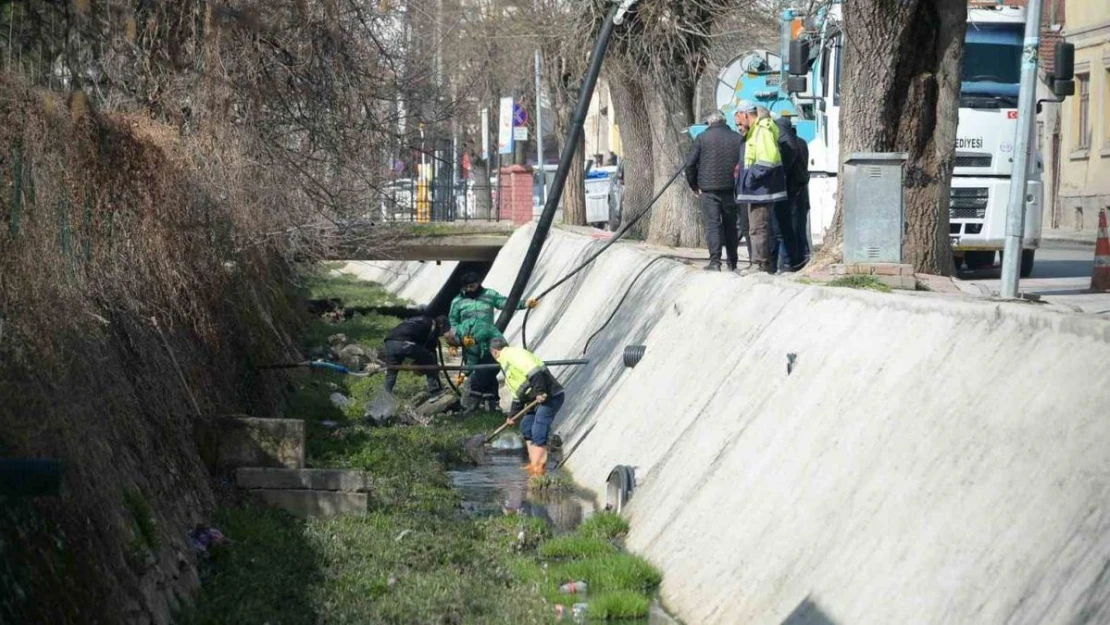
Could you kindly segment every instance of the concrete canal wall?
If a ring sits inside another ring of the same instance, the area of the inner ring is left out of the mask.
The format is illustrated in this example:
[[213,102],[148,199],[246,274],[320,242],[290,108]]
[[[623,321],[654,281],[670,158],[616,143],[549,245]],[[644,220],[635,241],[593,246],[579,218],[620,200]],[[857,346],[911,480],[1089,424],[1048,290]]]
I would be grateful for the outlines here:
[[[570,397],[556,428],[574,453],[567,465],[581,484],[603,494],[607,475],[618,463],[636,467],[638,485],[627,511],[633,529],[627,545],[662,568],[664,602],[690,624],[1103,623],[1110,619],[1110,323],[1049,312],[1024,304],[998,304],[927,294],[883,294],[705,272],[666,259],[652,264],[652,251],[621,243],[549,297],[528,317],[528,346],[546,359],[579,357],[590,335],[608,318],[637,274],[643,271],[610,324],[589,343],[590,365],[561,373]],[[601,242],[555,230],[545,247],[530,292],[537,292],[569,271]],[[527,227],[515,233],[498,257],[485,283],[507,293],[532,233]],[[634,370],[621,365],[624,345],[646,343],[646,355]],[[518,314],[507,335],[519,343],[523,316]],[[787,374],[787,354],[797,355],[792,373]]]

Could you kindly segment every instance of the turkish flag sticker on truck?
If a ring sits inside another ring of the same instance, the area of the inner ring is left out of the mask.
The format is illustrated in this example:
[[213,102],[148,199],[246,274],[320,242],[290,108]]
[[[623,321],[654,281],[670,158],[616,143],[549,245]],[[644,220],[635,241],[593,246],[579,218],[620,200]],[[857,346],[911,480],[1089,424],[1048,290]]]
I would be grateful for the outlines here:
[[1018,111],[1016,110],[1011,110],[1007,112],[1007,118],[1010,119],[1017,119],[1018,117]]

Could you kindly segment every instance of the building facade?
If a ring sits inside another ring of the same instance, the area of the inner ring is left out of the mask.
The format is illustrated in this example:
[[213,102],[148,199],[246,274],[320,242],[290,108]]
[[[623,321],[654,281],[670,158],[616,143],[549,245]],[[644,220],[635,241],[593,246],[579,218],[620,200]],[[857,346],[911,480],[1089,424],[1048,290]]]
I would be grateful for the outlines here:
[[1060,128],[1061,140],[1059,182],[1057,198],[1062,215],[1061,227],[1080,230],[1096,227],[1098,208],[1110,207],[1110,2],[1099,0],[1066,0],[1067,19],[1062,33],[1067,41],[1075,45],[1075,94],[1061,105]]
[[612,103],[609,84],[606,79],[600,78],[591,99],[584,125],[586,156],[587,162],[600,157],[603,162],[608,162],[611,154],[619,157],[623,155],[620,139],[619,128],[615,108]]

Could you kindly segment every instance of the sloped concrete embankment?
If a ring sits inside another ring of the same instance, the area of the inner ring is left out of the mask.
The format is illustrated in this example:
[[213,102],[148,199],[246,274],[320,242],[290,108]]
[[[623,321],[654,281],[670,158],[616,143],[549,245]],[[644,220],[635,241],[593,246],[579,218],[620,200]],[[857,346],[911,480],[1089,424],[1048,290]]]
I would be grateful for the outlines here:
[[345,264],[339,271],[352,274],[362,279],[380,284],[397,296],[419,304],[428,304],[433,300],[458,266],[458,261],[427,262],[407,261],[352,261]]
[[[614,464],[635,465],[639,483],[629,508],[632,530],[628,544],[666,571],[663,592],[667,604],[689,623],[1097,623],[1110,619],[1110,389],[1110,323],[1037,311],[1035,307],[946,299],[938,296],[882,294],[704,273],[668,260],[648,267],[609,326],[589,344],[591,365],[563,375],[571,396],[558,427],[569,449],[593,426],[568,463],[577,480],[599,493]],[[551,294],[529,318],[528,344],[545,358],[575,357],[651,257],[650,252],[618,245],[582,274]],[[531,293],[555,281],[600,244],[587,238],[554,231],[543,253]],[[496,261],[486,284],[507,291],[532,234],[518,231]],[[621,367],[620,350],[630,343],[646,343],[648,352],[635,370]],[[787,353],[797,353],[797,365],[787,376]],[[517,315],[510,337],[519,341],[521,315]]]
[[[1041,312],[1032,306],[995,304],[922,294],[882,294],[706,273],[665,260],[651,264],[652,251],[620,244],[551,295],[528,317],[528,345],[546,359],[577,357],[640,271],[644,271],[609,325],[589,343],[590,365],[561,373],[571,397],[557,426],[569,449],[581,442],[568,464],[578,481],[600,494],[614,464],[634,465],[639,483],[628,510],[632,524],[629,547],[664,569],[663,599],[684,621],[697,624],[1098,623],[1110,620],[1110,384],[1110,325],[1098,320]],[[578,264],[601,243],[563,232],[551,233],[529,292],[536,293]],[[507,293],[532,233],[528,227],[516,233],[491,269],[486,284]],[[622,367],[620,354],[624,345],[647,343],[647,353],[635,370]],[[508,335],[519,342],[523,315],[517,315]],[[794,371],[787,375],[787,353],[798,354]],[[438,290],[443,280],[429,274],[429,293]]]

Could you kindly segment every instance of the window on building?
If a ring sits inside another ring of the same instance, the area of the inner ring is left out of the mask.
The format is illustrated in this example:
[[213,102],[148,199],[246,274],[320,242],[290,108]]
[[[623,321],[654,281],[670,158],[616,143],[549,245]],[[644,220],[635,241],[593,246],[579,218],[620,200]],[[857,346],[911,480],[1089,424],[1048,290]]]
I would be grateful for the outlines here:
[[1086,150],[1090,148],[1091,138],[1090,101],[1090,74],[1081,75],[1077,74],[1076,77],[1078,85],[1078,97],[1077,99],[1079,110],[1078,109],[1077,148],[1081,150]]
[[1102,100],[1102,111],[1104,131],[1104,137],[1103,148],[1110,148],[1110,68],[1107,68],[1104,74],[1104,94]]

